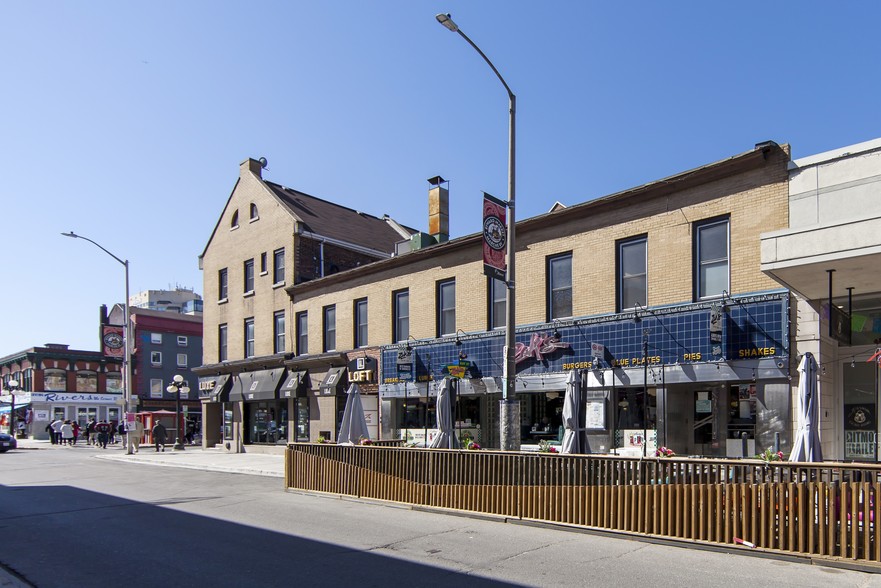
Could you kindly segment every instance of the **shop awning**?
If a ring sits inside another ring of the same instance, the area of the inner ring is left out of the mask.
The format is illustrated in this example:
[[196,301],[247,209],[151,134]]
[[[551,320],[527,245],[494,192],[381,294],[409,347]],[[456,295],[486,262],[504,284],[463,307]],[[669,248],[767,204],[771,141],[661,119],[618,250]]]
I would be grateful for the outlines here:
[[[23,408],[29,408],[31,402],[20,403],[22,404],[16,403],[15,408],[16,412]],[[12,407],[9,404],[0,406],[0,413],[9,413]]]
[[205,377],[199,378],[199,393],[200,399],[212,402],[224,402],[229,400],[230,384],[230,376],[227,374],[215,376]]
[[289,372],[286,380],[279,390],[279,398],[297,398],[306,396],[309,388],[308,382],[309,380],[307,371],[295,371]]
[[346,367],[330,367],[319,387],[319,393],[325,395],[329,395],[338,393],[342,393],[345,382],[345,375]]
[[277,369],[262,370],[240,374],[240,378],[243,384],[243,400],[248,401],[272,400],[277,398],[277,391],[281,384],[284,378],[286,368],[275,368]]

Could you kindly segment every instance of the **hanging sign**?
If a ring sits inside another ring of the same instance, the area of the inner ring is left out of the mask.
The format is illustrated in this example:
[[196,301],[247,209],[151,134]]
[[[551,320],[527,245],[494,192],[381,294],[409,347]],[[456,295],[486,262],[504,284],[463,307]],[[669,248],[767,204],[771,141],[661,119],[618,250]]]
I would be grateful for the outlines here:
[[487,276],[504,281],[506,276],[506,259],[507,237],[506,214],[506,203],[484,192],[483,211],[483,250],[484,272]]
[[402,382],[414,381],[414,366],[413,349],[405,347],[398,351],[396,362],[396,367],[398,380]]
[[722,356],[722,316],[723,314],[721,305],[715,304],[710,308],[709,323],[709,337],[713,356]]

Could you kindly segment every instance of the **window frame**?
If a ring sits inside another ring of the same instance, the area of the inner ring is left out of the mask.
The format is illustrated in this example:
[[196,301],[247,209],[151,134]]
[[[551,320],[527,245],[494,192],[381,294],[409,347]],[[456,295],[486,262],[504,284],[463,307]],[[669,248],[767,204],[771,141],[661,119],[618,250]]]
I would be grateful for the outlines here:
[[354,348],[362,348],[368,346],[369,327],[368,318],[368,300],[366,297],[358,299],[353,302],[353,336]]
[[156,367],[162,367],[162,351],[150,351],[150,362],[151,366]]
[[[410,289],[406,288],[392,292],[392,336],[393,342],[398,343],[408,341],[410,334],[409,324],[410,320],[409,291]],[[401,301],[406,301],[406,315],[400,314]]]
[[253,294],[255,285],[255,278],[254,273],[255,269],[254,264],[254,258],[249,259],[244,261],[243,266],[243,294],[246,295]]
[[259,213],[257,205],[251,201],[249,209],[249,220],[254,221],[259,219]]
[[273,353],[284,353],[286,344],[285,333],[286,328],[285,313],[284,309],[273,313]]
[[281,248],[273,251],[273,285],[285,284],[285,248]]
[[151,344],[154,344],[161,345],[163,340],[162,333],[155,332],[151,332],[150,335],[150,340]]
[[161,378],[150,378],[149,382],[150,388],[150,399],[159,399],[164,398],[165,388],[165,384]]
[[[572,273],[572,266],[573,256],[572,251],[547,256],[546,261],[546,314],[548,322],[572,317],[574,310],[574,295]],[[569,282],[567,287],[559,287],[555,284],[554,273],[555,262],[568,259],[569,265]],[[557,293],[569,290],[569,313],[557,315],[554,311],[554,304]]]
[[[487,330],[493,330],[505,328],[507,321],[507,285],[504,280],[500,280],[491,276],[487,276]],[[501,311],[500,316],[497,316],[497,306],[501,303]],[[497,289],[500,289],[502,294],[501,300],[497,299],[498,294]]]
[[[322,319],[322,346],[323,352],[330,352],[336,350],[336,305],[323,306]],[[328,319],[332,317],[332,322]]]
[[267,257],[267,253],[263,251],[260,255],[260,276],[268,274]]
[[[456,322],[456,281],[454,277],[449,279],[439,280],[436,283],[436,332],[438,337],[455,335],[457,331]],[[448,324],[451,319],[452,325]],[[448,300],[451,296],[452,300]]]
[[296,323],[296,355],[308,355],[308,311],[301,311],[296,313],[295,317]]
[[186,336],[181,335],[177,335],[177,345],[180,347],[188,347],[188,337]]
[[[255,356],[255,331],[256,333],[254,317],[249,317],[244,319],[243,328],[244,358],[250,358]],[[249,332],[249,327],[250,329],[250,335]]]
[[177,367],[181,367],[184,368],[188,367],[188,355],[185,353],[176,353],[176,363]]
[[228,300],[228,268],[223,268],[218,271],[218,302],[224,302]]
[[[643,301],[636,303],[643,308],[648,306],[648,234],[644,234],[616,241],[616,300],[617,312],[621,312],[634,309],[637,305],[628,305],[624,299],[626,291],[625,284],[625,280],[637,278],[641,275],[644,282],[643,297]],[[638,244],[642,244],[644,257],[643,273],[633,275],[628,277],[624,275],[624,249]]]
[[[724,215],[693,222],[693,265],[692,269],[693,275],[693,295],[695,301],[722,298],[724,292],[730,292],[731,274],[731,236],[730,215]],[[715,227],[724,224],[726,237],[725,244],[725,257],[705,261],[701,259],[702,247],[702,231]],[[725,286],[720,292],[712,294],[705,293],[702,284],[703,270],[708,266],[720,263],[721,260],[725,266]]]
[[218,324],[218,361],[220,362],[227,361],[228,357],[228,326],[226,323]]

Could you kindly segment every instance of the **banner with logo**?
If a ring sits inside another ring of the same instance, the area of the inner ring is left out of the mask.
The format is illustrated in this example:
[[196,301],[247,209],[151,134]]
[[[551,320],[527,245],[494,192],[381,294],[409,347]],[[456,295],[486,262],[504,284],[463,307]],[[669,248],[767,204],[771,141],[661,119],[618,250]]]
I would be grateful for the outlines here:
[[506,203],[484,192],[483,211],[483,250],[484,272],[487,276],[503,281],[506,277],[506,259],[507,237],[506,214]]
[[113,357],[122,357],[125,355],[124,350],[124,326],[118,326],[104,325],[102,328],[102,337],[103,355]]

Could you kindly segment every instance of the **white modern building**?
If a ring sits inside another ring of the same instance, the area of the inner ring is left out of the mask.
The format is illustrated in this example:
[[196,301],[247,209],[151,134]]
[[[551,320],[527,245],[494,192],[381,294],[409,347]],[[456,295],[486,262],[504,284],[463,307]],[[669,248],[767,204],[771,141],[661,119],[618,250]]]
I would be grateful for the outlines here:
[[158,311],[173,312],[184,314],[202,316],[202,297],[191,289],[178,286],[172,290],[147,290],[131,295],[129,302],[132,307]]
[[879,461],[879,410],[881,404],[881,365],[876,354],[881,346],[881,138],[796,160],[790,162],[789,228],[762,235],[761,270],[794,292],[798,301],[793,354],[813,353],[819,365],[821,433],[824,458],[828,460]]

